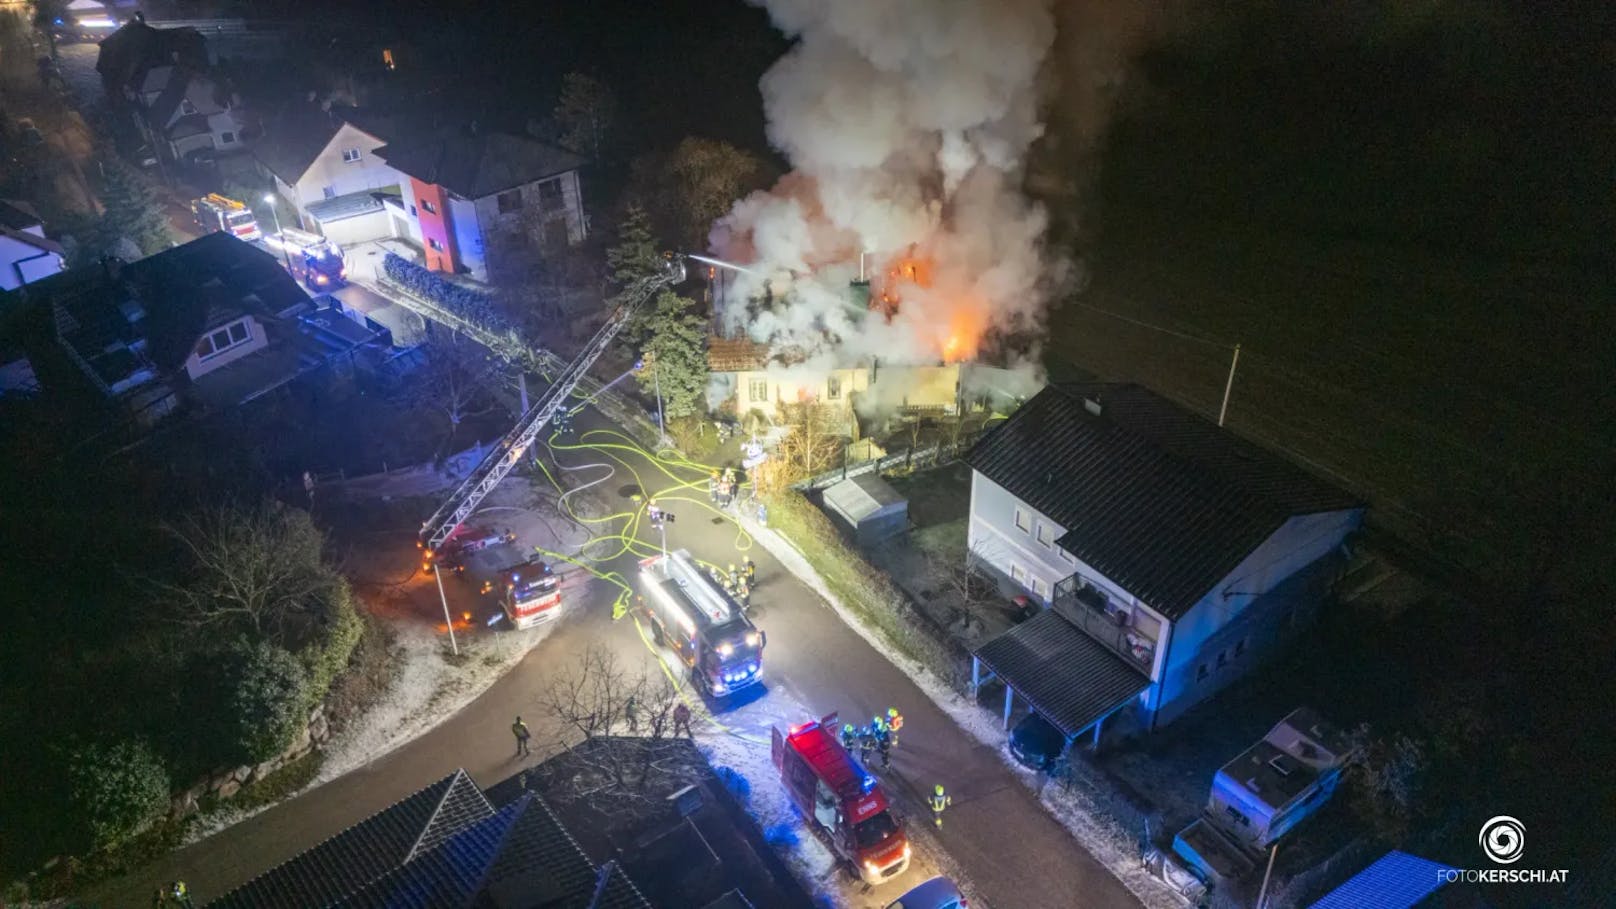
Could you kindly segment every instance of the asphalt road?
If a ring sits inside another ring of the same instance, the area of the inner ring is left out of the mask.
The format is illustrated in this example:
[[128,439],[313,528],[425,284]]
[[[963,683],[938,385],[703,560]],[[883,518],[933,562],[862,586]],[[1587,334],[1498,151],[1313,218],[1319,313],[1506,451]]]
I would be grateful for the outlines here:
[[[769,637],[765,657],[766,689],[741,706],[721,711],[715,720],[698,710],[711,733],[719,723],[756,748],[767,749],[767,727],[837,710],[847,717],[869,717],[896,704],[907,718],[901,747],[881,777],[903,815],[926,825],[922,796],[936,783],[946,784],[954,799],[939,840],[982,902],[997,909],[1024,907],[1132,907],[1140,903],[1053,820],[994,752],[962,730],[889,661],[852,630],[819,597],[706,503],[705,472],[655,463],[590,412],[577,421],[583,440],[607,445],[558,454],[561,463],[614,462],[615,476],[596,487],[623,513],[642,508],[632,497],[642,483],[677,520],[670,529],[668,544],[720,565],[739,559],[737,546],[748,548],[759,573],[751,615]],[[587,595],[576,598],[559,627],[483,695],[440,725],[373,763],[248,819],[88,896],[103,906],[143,906],[153,887],[166,880],[185,879],[200,903],[240,884],[461,766],[485,786],[517,770],[508,726],[518,713],[534,728],[538,758],[560,745],[536,707],[536,693],[587,644],[603,643],[627,665],[653,665],[649,645],[631,620],[612,622],[610,605],[622,589],[609,581],[596,581]],[[645,522],[618,520],[599,527],[608,536],[629,525],[638,533],[640,553],[651,553],[656,533]],[[636,555],[624,552],[598,569],[633,578]],[[883,903],[917,881],[913,870],[875,893]],[[624,547],[621,540],[603,540],[585,550],[596,558]],[[458,611],[470,594],[451,584],[452,606]],[[779,785],[774,779],[752,779],[754,789]],[[674,492],[684,482],[693,489]]]

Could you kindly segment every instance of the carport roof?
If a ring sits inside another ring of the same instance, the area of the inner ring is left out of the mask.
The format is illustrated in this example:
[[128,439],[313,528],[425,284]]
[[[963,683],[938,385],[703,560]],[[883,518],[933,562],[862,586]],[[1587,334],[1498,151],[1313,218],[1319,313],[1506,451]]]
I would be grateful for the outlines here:
[[978,647],[972,654],[1028,702],[1029,706],[1068,736],[1073,738],[1147,688],[1151,679],[1052,610],[1047,610]]
[[317,221],[327,223],[382,211],[384,206],[379,193],[373,190],[362,191],[336,196],[311,203],[307,207],[308,214]]

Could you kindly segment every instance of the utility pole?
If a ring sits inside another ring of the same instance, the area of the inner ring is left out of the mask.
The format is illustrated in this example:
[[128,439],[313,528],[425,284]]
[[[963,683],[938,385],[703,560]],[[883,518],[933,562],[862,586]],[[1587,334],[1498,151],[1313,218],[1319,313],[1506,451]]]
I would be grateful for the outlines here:
[[1218,426],[1222,427],[1224,424],[1241,347],[1237,343],[1233,348],[1233,354],[1218,419]]
[[663,398],[661,393],[659,376],[660,372],[660,366],[659,361],[653,360],[653,374],[658,406],[659,447],[667,447],[668,439],[665,430],[664,421]]
[[433,566],[442,605],[445,617],[448,634],[451,643],[452,653],[458,657],[458,649],[454,632],[452,620],[447,603],[446,596],[441,578],[441,571],[438,563],[434,562]]
[[278,217],[277,197],[273,194],[267,194],[263,200],[270,208],[276,229],[277,239],[284,256],[288,273],[292,273],[292,266],[288,249]]

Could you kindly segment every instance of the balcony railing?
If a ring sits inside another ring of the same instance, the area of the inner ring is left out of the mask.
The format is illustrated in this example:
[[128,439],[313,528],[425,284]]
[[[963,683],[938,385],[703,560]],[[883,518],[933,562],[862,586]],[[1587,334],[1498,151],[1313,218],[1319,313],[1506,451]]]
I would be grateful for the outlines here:
[[1156,642],[1130,626],[1130,611],[1117,611],[1110,608],[1104,594],[1074,575],[1058,583],[1054,589],[1053,607],[1064,617],[1097,641],[1148,675],[1152,674]]

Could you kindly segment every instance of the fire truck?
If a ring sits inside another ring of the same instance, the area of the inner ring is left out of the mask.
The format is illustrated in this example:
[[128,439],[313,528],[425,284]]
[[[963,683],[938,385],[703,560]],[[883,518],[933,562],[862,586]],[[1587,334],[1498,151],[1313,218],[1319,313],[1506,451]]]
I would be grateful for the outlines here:
[[772,728],[772,757],[788,794],[802,815],[829,841],[834,853],[851,864],[863,882],[874,886],[895,879],[908,868],[912,852],[901,821],[891,812],[889,802],[875,776],[857,763],[837,739],[837,713],[794,726],[784,733],[777,727]]
[[311,290],[328,291],[345,286],[346,268],[341,247],[319,235],[287,227],[278,234],[265,238],[266,245],[285,252],[292,275]]
[[[497,596],[500,607],[515,628],[527,628],[558,617],[561,612],[561,599],[559,579],[547,563],[530,557],[516,543],[514,533],[475,526],[462,526],[435,555],[437,564],[462,576],[478,588],[480,594]],[[431,570],[434,561],[430,558],[423,563],[423,570]]]
[[192,210],[198,224],[206,233],[226,231],[244,241],[260,240],[263,235],[250,208],[243,203],[216,193],[192,201]]
[[691,670],[692,678],[708,695],[720,699],[757,683],[762,679],[762,658],[767,636],[746,617],[738,604],[713,578],[700,570],[688,552],[682,550],[641,560],[641,581],[647,595],[640,598],[656,644],[670,646]]

